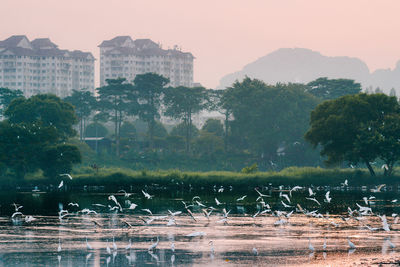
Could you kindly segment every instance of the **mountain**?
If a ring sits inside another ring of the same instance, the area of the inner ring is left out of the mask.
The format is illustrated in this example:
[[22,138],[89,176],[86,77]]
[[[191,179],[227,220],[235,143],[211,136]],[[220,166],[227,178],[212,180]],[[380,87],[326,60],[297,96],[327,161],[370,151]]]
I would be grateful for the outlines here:
[[380,69],[372,73],[364,62],[358,58],[344,57],[329,57],[308,49],[300,48],[281,48],[247,65],[240,71],[226,75],[221,79],[218,88],[225,88],[230,86],[237,80],[241,81],[246,76],[259,79],[271,84],[279,82],[307,83],[320,77],[353,79],[362,84],[363,88],[370,86],[374,88],[379,87],[388,93],[391,88],[400,89],[400,60],[394,70],[387,69],[385,70]]

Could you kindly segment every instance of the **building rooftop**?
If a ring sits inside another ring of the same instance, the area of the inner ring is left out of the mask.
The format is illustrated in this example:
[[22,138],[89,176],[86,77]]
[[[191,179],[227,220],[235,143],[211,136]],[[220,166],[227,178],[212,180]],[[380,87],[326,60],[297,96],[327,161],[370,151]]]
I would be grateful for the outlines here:
[[28,38],[24,35],[16,35],[8,38],[6,40],[0,41],[0,54],[10,54],[20,56],[45,56],[66,57],[88,59],[94,60],[93,55],[89,52],[84,52],[77,50],[72,51],[59,49],[57,45],[52,42],[49,38],[38,38],[30,42]]
[[161,48],[159,44],[156,43],[150,39],[140,39],[132,40],[132,38],[128,36],[118,36],[110,40],[103,41],[99,46],[100,48],[104,47],[111,48],[103,53],[106,55],[113,54],[131,55],[132,54],[139,56],[175,56],[180,57],[195,58],[190,52],[183,52],[177,49],[170,49],[166,50]]

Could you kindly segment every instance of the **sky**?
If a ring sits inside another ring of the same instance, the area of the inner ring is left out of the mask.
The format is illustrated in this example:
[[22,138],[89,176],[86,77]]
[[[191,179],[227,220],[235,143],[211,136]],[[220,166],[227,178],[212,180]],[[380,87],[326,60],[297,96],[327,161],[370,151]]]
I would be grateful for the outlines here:
[[[0,31],[0,41],[12,35],[26,35],[30,39],[48,37],[62,49],[90,51],[99,60],[99,43],[119,35],[129,35],[133,38],[148,38],[160,43],[166,48],[176,45],[180,46],[184,52],[190,52],[195,56],[194,67],[194,81],[208,88],[215,88],[224,75],[240,70],[247,64],[280,48],[286,47],[308,48],[328,56],[347,56],[360,58],[367,64],[371,71],[381,68],[393,68],[400,57],[400,20],[397,15],[400,10],[400,1],[395,0],[203,0],[21,0],[1,0]],[[97,79],[99,70],[97,61],[96,67]]]

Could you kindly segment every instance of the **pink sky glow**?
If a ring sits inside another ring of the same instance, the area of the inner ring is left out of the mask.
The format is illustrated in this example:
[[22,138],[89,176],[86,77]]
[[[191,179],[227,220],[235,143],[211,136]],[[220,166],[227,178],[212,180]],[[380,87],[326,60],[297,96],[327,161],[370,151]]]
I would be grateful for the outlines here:
[[182,51],[190,51],[196,57],[194,65],[194,80],[209,88],[213,88],[217,86],[221,77],[229,73],[240,70],[245,65],[279,48],[286,47],[295,47],[308,48],[329,56],[344,56],[357,57],[366,62],[371,71],[380,68],[393,68],[400,57],[400,20],[398,16],[400,9],[400,1],[395,0],[249,0],[126,0],[1,0],[0,41],[12,35],[27,35],[30,40],[42,37],[48,37],[62,49],[91,51],[98,60],[99,56],[98,45],[104,40],[110,39],[118,35],[129,35],[133,38],[149,38],[156,42],[162,43],[164,48],[172,47],[176,44],[182,47]]

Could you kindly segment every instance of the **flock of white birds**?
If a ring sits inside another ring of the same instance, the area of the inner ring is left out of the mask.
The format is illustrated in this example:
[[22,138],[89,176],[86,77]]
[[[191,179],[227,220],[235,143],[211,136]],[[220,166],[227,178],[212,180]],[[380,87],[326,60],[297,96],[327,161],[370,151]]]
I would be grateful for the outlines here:
[[[133,194],[120,189],[117,194],[108,195],[108,205],[93,203],[93,207],[80,209],[79,203],[68,203],[68,209],[64,209],[60,204],[59,218],[61,222],[65,217],[78,214],[93,215],[98,214],[100,208],[109,212],[122,213],[126,210],[137,212],[136,218],[140,219],[144,225],[149,225],[156,221],[165,221],[167,226],[177,225],[176,216],[190,216],[192,220],[197,221],[200,215],[209,220],[213,219],[212,214],[216,218],[218,223],[228,224],[231,210],[226,210],[227,205],[214,197],[215,204],[202,201],[199,196],[195,196],[188,202],[182,201],[183,211],[169,211],[165,215],[155,214],[148,208],[138,209],[139,205],[131,201]],[[272,196],[261,192],[261,189],[255,188],[252,197],[256,198],[257,211],[253,214],[248,214],[254,218],[269,214],[276,217],[274,226],[287,225],[293,213],[302,214],[309,217],[320,218],[336,228],[340,224],[331,219],[329,213],[321,214],[319,210],[322,201],[326,208],[333,200],[328,190],[323,197],[317,198],[315,193],[311,187],[296,186],[289,188],[279,186],[276,190],[279,194],[279,209],[272,210],[267,200]],[[346,212],[339,217],[345,223],[352,219],[371,231],[392,231],[386,215],[375,214],[372,209],[370,203],[375,200],[376,196],[370,195],[369,197],[365,196],[360,203],[356,203],[357,209],[352,210],[349,206]],[[38,219],[30,215],[25,215],[20,211],[23,207],[14,203],[15,211],[11,216],[11,220],[15,223],[32,223]],[[293,196],[298,191],[306,192],[307,196],[302,203],[311,203],[308,207],[315,208],[310,210],[298,203],[294,203]],[[118,248],[113,235],[110,248],[108,240],[104,251],[115,258]],[[381,219],[381,227],[373,227],[365,222],[364,217],[376,216]],[[153,253],[161,240],[156,236],[153,243],[148,248],[148,253],[154,257],[158,257]],[[90,258],[93,247],[86,236],[85,245],[88,252],[86,259]],[[357,246],[347,237],[347,242],[349,253],[353,253]],[[233,204],[243,203],[248,195],[244,195],[234,199]],[[386,185],[382,184],[370,190],[371,194],[380,192]],[[93,217],[91,221],[95,229],[105,227]],[[156,197],[141,189],[142,197],[148,200]],[[191,232],[187,237],[206,236],[206,232]],[[120,218],[121,222],[128,228],[135,227],[125,219]],[[214,194],[222,193],[225,189],[221,187],[214,186]],[[215,254],[213,241],[209,241],[211,257]],[[310,238],[308,244],[308,248],[312,254],[315,250]],[[133,246],[131,239],[124,249],[128,252]],[[399,219],[398,214],[391,214],[395,225]],[[61,238],[58,243],[57,252],[63,251]],[[251,253],[255,256],[259,254],[257,248],[253,248]],[[326,237],[321,251],[326,251],[327,245]],[[172,253],[176,252],[173,240],[170,246]],[[388,246],[394,249],[395,245],[388,239]],[[346,179],[340,187],[349,187]],[[172,254],[170,261],[174,263],[176,255]],[[60,174],[72,180],[71,175],[67,174]],[[131,254],[127,254],[128,261],[132,261]],[[65,186],[62,180],[58,188]],[[396,203],[398,199],[393,199],[391,203]],[[111,258],[107,257],[107,265]],[[59,262],[61,257],[59,254]]]

